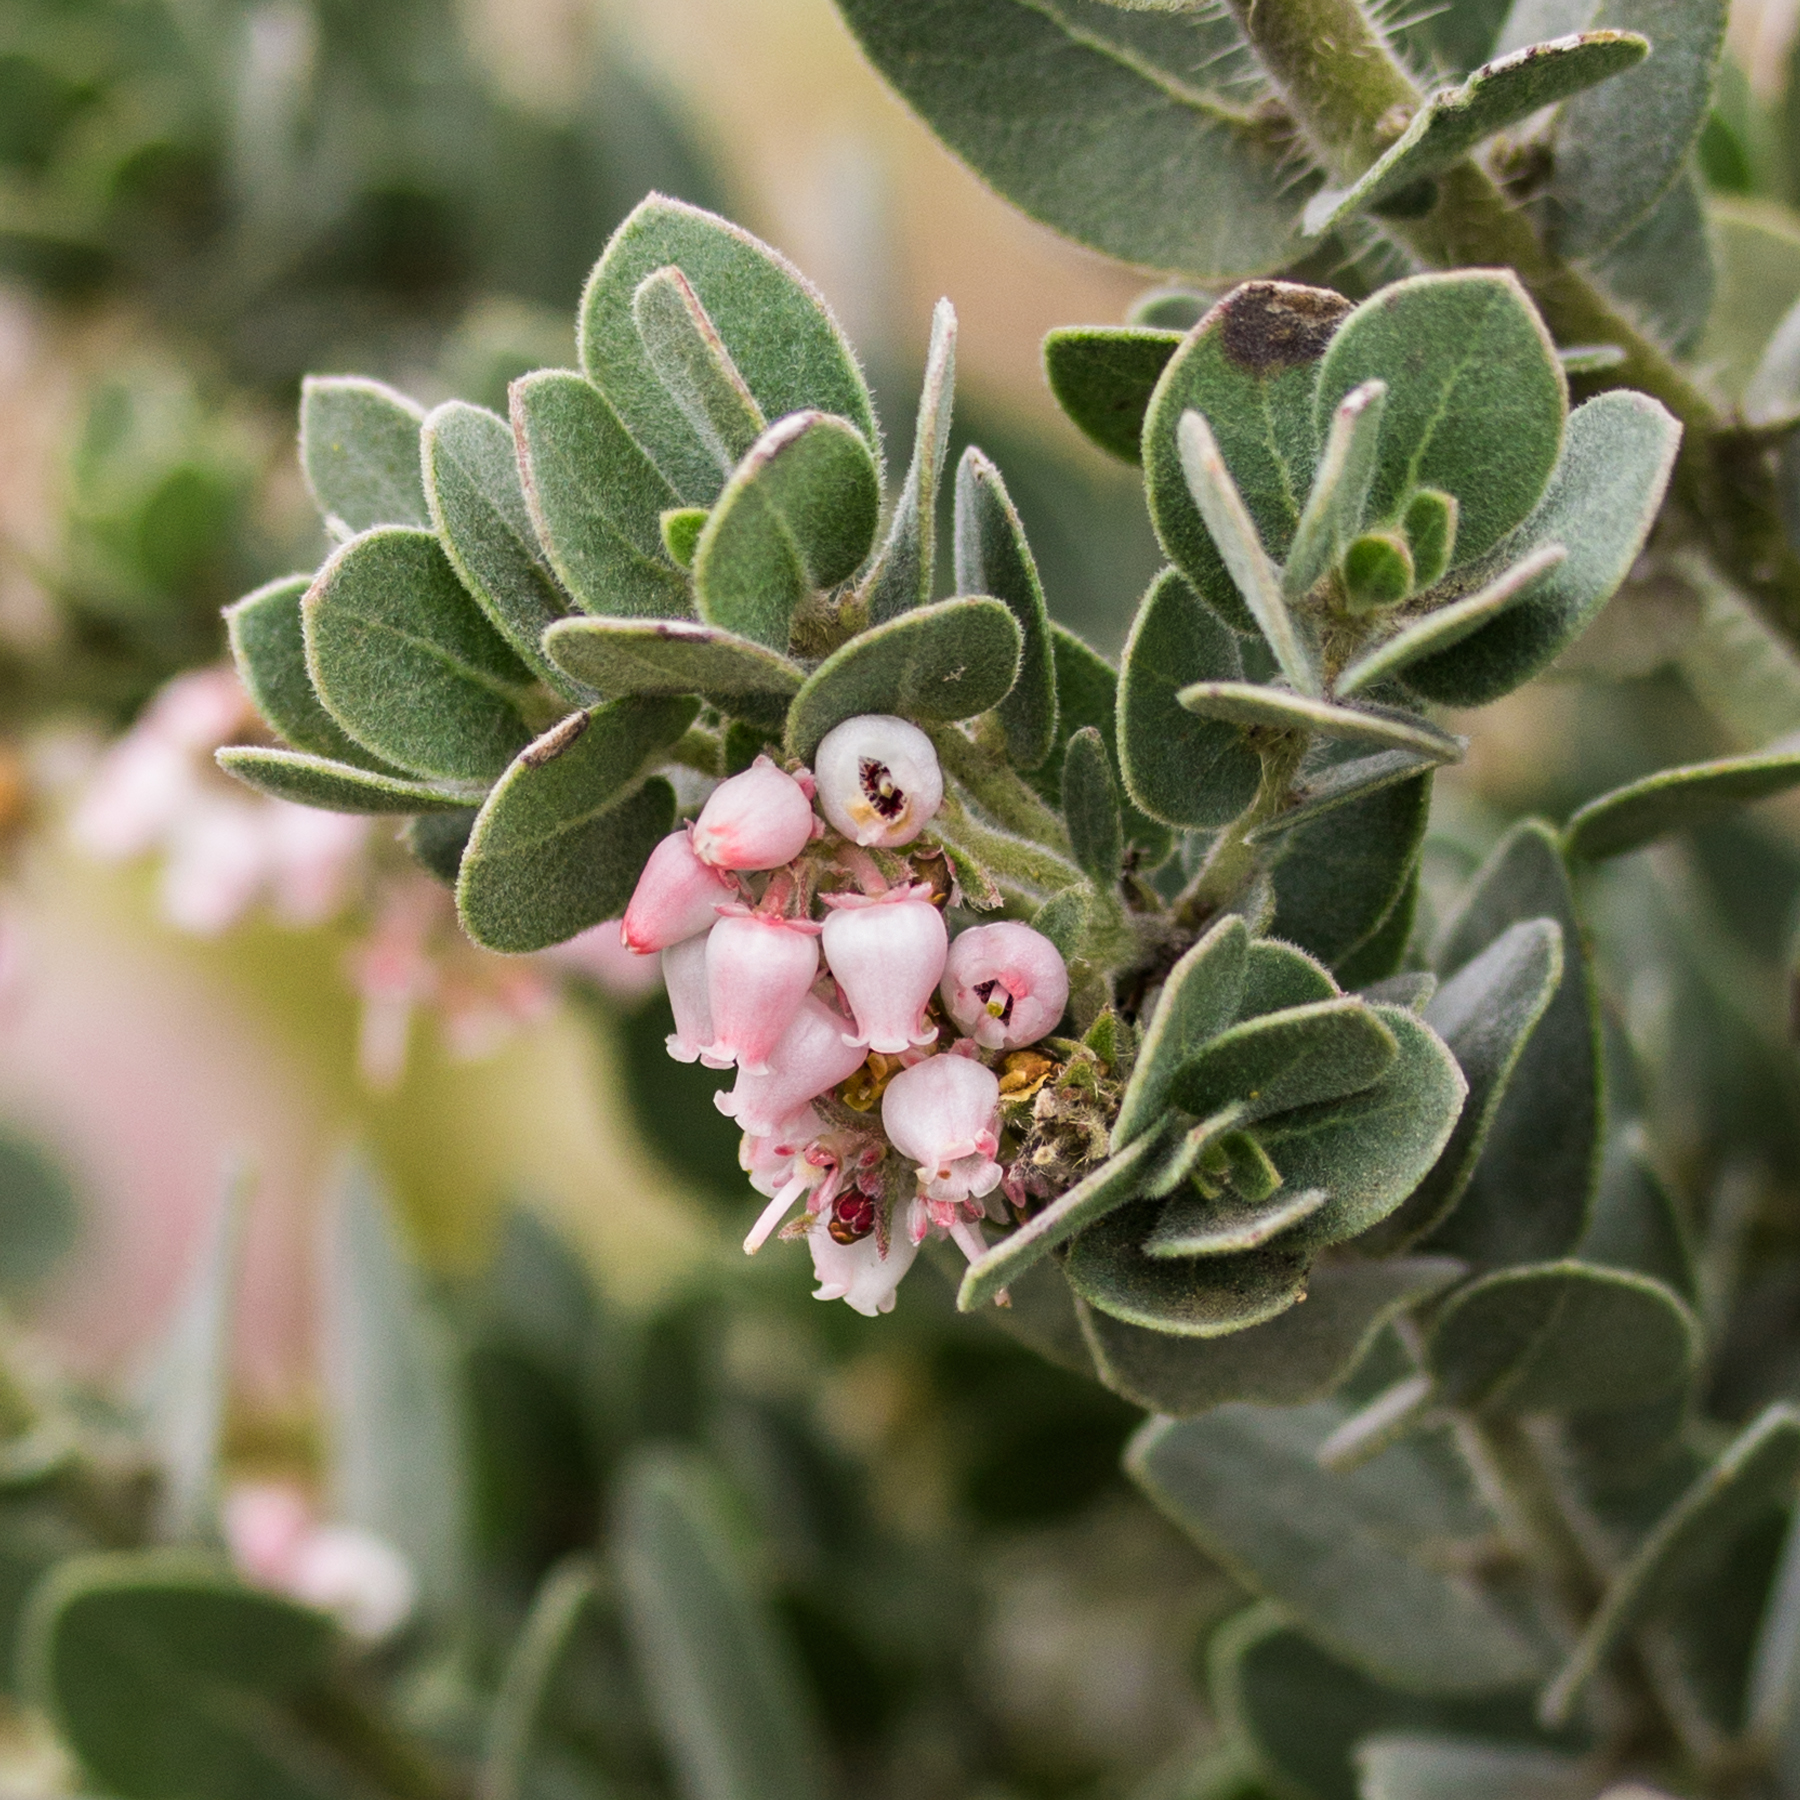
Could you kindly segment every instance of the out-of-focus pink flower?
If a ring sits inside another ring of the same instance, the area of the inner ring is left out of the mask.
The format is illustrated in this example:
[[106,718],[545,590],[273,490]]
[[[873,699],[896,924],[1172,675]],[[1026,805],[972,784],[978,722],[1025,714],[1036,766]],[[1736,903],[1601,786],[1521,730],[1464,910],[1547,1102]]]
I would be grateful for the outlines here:
[[688,1064],[699,1060],[708,1068],[731,1066],[709,1050],[714,1037],[708,992],[707,935],[692,937],[661,952],[661,972],[670,1000],[676,1030],[665,1039],[666,1052],[675,1060]]
[[896,1074],[886,1087],[882,1103],[882,1124],[895,1147],[917,1165],[922,1194],[933,1201],[960,1202],[984,1197],[999,1184],[1004,1170],[993,1158],[998,1144],[999,1081],[992,1071],[969,1056],[946,1054],[932,1057]]
[[1023,923],[1002,921],[964,930],[950,945],[940,990],[944,1005],[957,1026],[987,1050],[1009,1050],[1032,1044],[1054,1030],[1068,1002],[1068,972],[1060,953],[1049,939]]
[[533,960],[542,966],[583,976],[594,982],[611,997],[629,1006],[647,998],[664,982],[658,962],[635,953],[621,942],[619,928],[613,921],[594,926],[568,940],[536,954]]
[[522,1029],[546,1016],[555,1004],[556,988],[544,969],[530,961],[495,958],[482,960],[452,955],[440,970],[436,993],[439,1016],[448,1053],[452,1061],[478,1062],[495,1054]]
[[806,1234],[819,1284],[814,1297],[821,1300],[840,1299],[870,1319],[893,1310],[897,1287],[914,1260],[919,1245],[908,1230],[895,1230],[884,1247],[876,1230],[845,1243],[832,1233],[830,1220],[821,1213]]
[[896,848],[912,842],[936,814],[943,799],[942,773],[934,747],[919,727],[892,715],[863,715],[842,722],[825,735],[814,756],[814,770],[819,808],[838,831],[860,846]]
[[788,1116],[849,1077],[866,1059],[865,1049],[847,1042],[847,1021],[835,1009],[808,994],[782,1038],[769,1055],[767,1071],[758,1073],[741,1068],[731,1091],[715,1094],[715,1105],[745,1131],[755,1134],[774,1133]]
[[624,914],[620,929],[621,944],[640,955],[648,955],[709,930],[717,918],[715,907],[736,897],[736,889],[729,876],[698,858],[685,829],[679,829],[663,839],[651,853]]
[[751,1074],[766,1072],[770,1055],[787,1031],[818,973],[818,924],[740,908],[722,914],[707,937],[708,1001],[714,1037],[706,1049],[723,1066],[734,1062]]
[[393,1089],[404,1072],[413,1010],[436,992],[439,971],[426,946],[443,903],[442,890],[426,877],[390,888],[371,935],[352,957],[351,975],[363,1001],[358,1051],[358,1069],[367,1084],[381,1092]]
[[822,941],[825,957],[854,1014],[858,1030],[851,1040],[888,1055],[933,1042],[938,1032],[923,1014],[945,966],[947,934],[943,918],[929,899],[929,887],[895,889],[876,897],[851,894],[825,896],[832,909],[823,926]]
[[777,868],[796,857],[814,835],[815,819],[806,789],[766,756],[758,756],[750,768],[720,783],[706,801],[693,827],[692,842],[695,855],[717,869],[763,871]]
[[324,923],[339,913],[349,899],[374,822],[372,818],[320,810],[270,798],[264,814],[275,911],[280,922],[298,928],[310,928]]
[[295,1552],[313,1522],[311,1508],[304,1494],[292,1484],[273,1482],[242,1482],[231,1487],[221,1504],[221,1523],[231,1560],[241,1575],[256,1586],[278,1587],[292,1565]]

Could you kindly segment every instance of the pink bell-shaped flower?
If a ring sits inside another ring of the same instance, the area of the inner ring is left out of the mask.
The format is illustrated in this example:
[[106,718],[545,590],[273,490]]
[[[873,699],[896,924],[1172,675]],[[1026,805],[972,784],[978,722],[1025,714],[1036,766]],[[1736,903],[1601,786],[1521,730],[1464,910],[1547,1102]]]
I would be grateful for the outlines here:
[[661,952],[661,969],[677,1029],[664,1040],[667,1052],[672,1059],[690,1064],[698,1060],[711,1069],[730,1065],[713,1055],[710,1049],[714,1036],[709,996],[707,959],[708,933],[683,940]]
[[796,857],[814,835],[815,819],[810,799],[803,786],[766,756],[758,756],[750,768],[720,783],[705,802],[692,831],[693,850],[702,861],[720,869],[759,871],[775,869]]
[[847,1021],[834,1008],[808,994],[760,1073],[742,1065],[731,1091],[714,1094],[715,1105],[747,1132],[762,1134],[774,1133],[790,1114],[848,1078],[865,1061],[865,1048],[847,1042]]
[[922,1194],[931,1201],[963,1201],[983,1197],[999,1184],[1004,1170],[993,1158],[997,1145],[999,1082],[993,1072],[969,1056],[950,1053],[934,1056],[896,1074],[885,1089],[881,1121],[892,1144],[917,1165]]
[[913,841],[942,806],[943,779],[936,751],[923,730],[892,715],[862,715],[842,722],[824,736],[814,756],[818,803],[827,820],[841,833],[862,847],[897,848]]
[[621,942],[639,955],[657,952],[709,930],[716,921],[716,906],[736,900],[737,890],[730,877],[696,857],[685,829],[677,829],[662,840],[650,855],[621,921]]
[[[918,1246],[908,1231],[895,1229],[884,1248],[874,1220],[874,1203],[856,1194],[839,1200],[829,1214],[820,1213],[807,1234],[818,1285],[814,1297],[821,1300],[840,1299],[870,1319],[893,1310],[897,1286],[913,1263]],[[840,1210],[851,1216],[840,1220],[836,1215]]]
[[929,888],[921,885],[873,897],[857,894],[826,896],[830,911],[822,929],[825,959],[854,1013],[857,1030],[851,1041],[888,1055],[933,1042],[938,1030],[924,1020],[924,1011],[944,969],[948,934],[941,914],[928,898]]
[[790,1025],[818,974],[818,924],[739,909],[723,914],[707,937],[708,998],[714,1037],[705,1048],[717,1067],[736,1064],[753,1074],[767,1071],[768,1057]]
[[1009,1050],[1032,1044],[1054,1030],[1067,1004],[1069,985],[1064,959],[1049,939],[1021,922],[1001,921],[964,930],[950,945],[939,993],[956,1026],[986,1050]]

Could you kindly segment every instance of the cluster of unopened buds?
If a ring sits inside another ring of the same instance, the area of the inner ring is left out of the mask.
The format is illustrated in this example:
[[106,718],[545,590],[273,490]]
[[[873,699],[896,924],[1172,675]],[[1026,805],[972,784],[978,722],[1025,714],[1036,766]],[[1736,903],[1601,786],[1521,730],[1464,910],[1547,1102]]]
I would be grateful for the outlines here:
[[[971,925],[951,938],[945,915],[958,898],[942,851],[918,840],[943,803],[942,773],[929,737],[899,717],[869,714],[842,722],[820,742],[811,769],[784,770],[767,756],[717,785],[694,822],[668,835],[651,856],[622,921],[622,942],[640,955],[659,954],[676,1025],[667,1047],[675,1059],[738,1072],[716,1102],[745,1132],[739,1160],[769,1203],[744,1241],[752,1254],[774,1233],[808,1239],[822,1299],[840,1298],[869,1316],[892,1309],[896,1288],[927,1236],[951,1237],[973,1261],[986,1249],[980,1221],[1011,1222],[1003,1195],[1000,1062],[1055,1031],[1068,999],[1068,971],[1051,940],[1020,922]],[[804,1216],[782,1227],[803,1200]]]

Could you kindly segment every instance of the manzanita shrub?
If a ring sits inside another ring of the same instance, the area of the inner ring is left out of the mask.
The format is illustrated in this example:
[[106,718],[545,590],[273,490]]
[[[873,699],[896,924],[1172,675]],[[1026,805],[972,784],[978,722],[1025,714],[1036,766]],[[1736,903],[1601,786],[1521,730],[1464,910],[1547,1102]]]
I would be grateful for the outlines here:
[[[865,50],[953,148],[1022,207],[1101,251],[1178,274],[1121,326],[1070,326],[1045,344],[1047,378],[1076,427],[1138,467],[1165,566],[1141,600],[1117,667],[1052,619],[1003,473],[976,448],[947,473],[956,318],[939,303],[907,469],[892,477],[864,375],[821,297],[778,254],[720,218],[653,195],[613,235],[581,299],[578,367],[516,381],[509,418],[454,400],[429,413],[374,381],[315,378],[302,398],[301,461],[336,547],[321,569],[264,587],[230,610],[233,650],[276,742],[221,751],[222,766],[267,794],[395,818],[481,945],[528,953],[615,917],[630,949],[663,957],[678,1059],[737,1072],[718,1104],[744,1133],[746,1248],[803,1235],[824,1297],[880,1315],[924,1242],[960,1248],[958,1304],[1151,1412],[1126,1458],[1135,1482],[1255,1599],[1207,1648],[1222,1746],[1155,1793],[1412,1797],[1800,1794],[1800,1566],[1780,1535],[1800,1470],[1800,1415],[1754,1356],[1793,1287],[1743,1288],[1750,1246],[1795,1235],[1768,1192],[1791,1177],[1784,1076],[1761,1111],[1718,1096],[1788,1050],[1707,1024],[1647,1074],[1602,1002],[1582,890],[1636,916],[1610,940],[1639,946],[1673,1015],[1741,1019],[1741,964],[1691,950],[1702,928],[1594,867],[1800,782],[1800,561],[1791,542],[1798,332],[1757,289],[1744,221],[1710,230],[1695,167],[1724,30],[1716,0],[1504,8],[1469,0],[1396,24],[1349,0],[1112,6],[1099,0],[842,0]],[[1653,769],[1553,824],[1522,819],[1449,881],[1427,859],[1434,775],[1464,754],[1455,724],[1569,658],[1624,586],[1628,628],[1673,583],[1698,612],[1687,680],[1743,752]],[[105,1571],[39,1602],[36,1669],[54,1687]],[[694,1796],[814,1790],[814,1771],[736,1779],[721,1763],[683,1775]],[[1684,1104],[1716,1123],[1678,1138]]]

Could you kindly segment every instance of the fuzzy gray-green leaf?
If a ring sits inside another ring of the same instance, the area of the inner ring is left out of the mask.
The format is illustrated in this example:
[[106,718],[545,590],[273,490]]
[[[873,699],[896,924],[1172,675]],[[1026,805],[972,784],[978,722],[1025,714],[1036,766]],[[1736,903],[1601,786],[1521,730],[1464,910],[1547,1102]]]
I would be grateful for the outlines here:
[[1148,816],[1171,825],[1201,829],[1222,825],[1241,814],[1255,797],[1261,778],[1261,760],[1234,723],[1199,718],[1178,703],[1178,692],[1197,681],[1236,680],[1242,673],[1241,656],[1233,634],[1205,605],[1179,571],[1167,569],[1155,579],[1140,605],[1123,653],[1117,704],[1118,747],[1122,776],[1131,799]]
[[[953,409],[957,320],[949,300],[941,298],[934,309],[911,457],[905,482],[896,502],[885,541],[860,589],[871,620],[878,623],[931,601],[935,584],[938,501]],[[964,589],[959,579],[959,591],[996,592],[979,584]]]
[[993,596],[1009,606],[1021,630],[1022,650],[1017,681],[997,710],[1009,762],[1025,771],[1042,766],[1057,740],[1057,688],[1049,620],[1035,562],[998,468],[972,444],[960,460],[956,478],[954,548],[956,592]]
[[677,505],[678,496],[630,437],[603,395],[578,372],[546,369],[519,379],[511,388],[511,416],[530,516],[546,557],[561,584],[585,612],[605,616],[693,616],[688,580],[666,558],[661,531],[662,514]]
[[1172,1196],[1141,1246],[1148,1257],[1167,1259],[1226,1256],[1262,1247],[1320,1211],[1330,1198],[1324,1189],[1297,1190],[1283,1184],[1273,1195],[1252,1202],[1229,1191],[1209,1199],[1190,1186]]
[[229,746],[214,753],[220,769],[269,796],[325,810],[353,813],[406,815],[468,808],[473,797],[468,790],[457,791],[305,753],[252,746]]
[[1800,782],[1800,747],[1773,746],[1761,752],[1662,770],[1586,803],[1571,819],[1563,837],[1571,856],[1591,861],[1624,854],[1665,835],[1701,823],[1739,805],[1787,791]]
[[653,371],[717,464],[726,477],[766,429],[767,422],[700,301],[680,269],[671,265],[646,276],[633,295],[631,313],[644,353]]
[[324,705],[350,735],[390,763],[415,774],[444,780],[479,781],[496,777],[531,736],[518,709],[530,692],[531,677],[458,579],[437,538],[429,531],[387,526],[365,533],[341,548],[323,567],[302,604],[308,669]]
[[1105,743],[1096,727],[1085,727],[1069,740],[1063,768],[1063,810],[1077,864],[1103,891],[1118,879],[1123,846],[1118,790]]
[[1423,486],[1451,493],[1459,502],[1458,557],[1477,557],[1524,519],[1543,496],[1562,446],[1568,389],[1552,341],[1528,295],[1512,272],[1480,270],[1423,274],[1382,288],[1341,324],[1325,356],[1316,393],[1320,424],[1346,395],[1370,378],[1388,383],[1377,468],[1367,503],[1370,522],[1397,522],[1413,492]]
[[807,409],[846,418],[876,454],[879,441],[868,391],[852,351],[818,292],[787,260],[738,226],[686,203],[653,193],[616,229],[588,282],[579,308],[581,365],[675,492],[669,501],[710,506],[725,481],[720,465],[653,369],[632,316],[633,297],[644,278],[670,265],[680,269],[765,418],[774,421]]
[[1128,13],[1094,0],[1060,0],[1037,6],[1018,0],[840,0],[840,8],[871,60],[948,145],[1015,205],[1064,234],[1129,262],[1220,280],[1282,267],[1299,253],[1294,172],[1282,137],[1257,113],[1254,64],[1229,16],[1202,10]]
[[1342,997],[1265,1015],[1227,1028],[1184,1060],[1168,1087],[1170,1101],[1193,1117],[1206,1117],[1237,1101],[1247,1122],[1314,1103],[1334,1101],[1375,1084],[1395,1060],[1398,1048],[1392,1034],[1374,1011],[1355,997]]
[[1293,804],[1251,834],[1251,842],[1264,843],[1295,829],[1315,823],[1339,807],[1370,798],[1386,788],[1411,779],[1438,766],[1438,757],[1409,750],[1387,750],[1332,763],[1306,775],[1293,791]]
[[1130,325],[1119,327],[1071,327],[1054,329],[1045,337],[1042,350],[1046,377],[1053,395],[1069,417],[1090,441],[1129,465],[1142,462],[1142,430],[1150,399],[1165,366],[1184,340],[1182,332]]
[[697,694],[729,715],[779,721],[805,680],[805,670],[785,656],[761,644],[714,627],[683,620],[638,620],[571,618],[552,626],[544,640],[549,657],[572,677],[611,697]]
[[684,698],[626,698],[571,715],[534,742],[510,768],[483,806],[462,861],[457,890],[459,913],[471,937],[490,948],[517,953],[545,948],[622,911],[650,850],[669,829],[673,808],[670,790],[660,781],[634,793],[648,766],[685,731],[698,711],[698,701]]
[[421,431],[421,446],[431,519],[453,567],[491,622],[522,661],[568,699],[586,698],[545,655],[541,643],[545,628],[568,612],[564,597],[543,561],[521,483],[514,437],[506,421],[480,407],[451,400],[428,414]]
[[1277,687],[1244,682],[1201,681],[1180,689],[1176,701],[1189,712],[1243,726],[1275,731],[1310,732],[1338,741],[1381,749],[1406,750],[1444,762],[1459,760],[1465,742],[1415,716],[1391,709],[1381,710],[1342,706]]
[[1657,401],[1639,393],[1615,390],[1589,401],[1570,415],[1562,455],[1544,497],[1531,516],[1489,558],[1459,575],[1465,592],[1493,580],[1501,568],[1550,543],[1562,543],[1569,554],[1523,601],[1451,649],[1408,666],[1404,683],[1427,700],[1462,706],[1488,704],[1543,670],[1586,628],[1628,574],[1657,515],[1679,443],[1681,427]]
[[1366,1738],[1357,1750],[1361,1800],[1586,1800],[1592,1785],[1586,1765],[1576,1757],[1534,1747],[1498,1745],[1477,1740],[1393,1734]]
[[1316,1461],[1318,1448],[1342,1416],[1337,1406],[1319,1404],[1300,1409],[1227,1405],[1197,1419],[1153,1421],[1139,1430],[1127,1452],[1127,1468],[1156,1504],[1247,1586],[1280,1603],[1317,1643],[1386,1681],[1418,1695],[1475,1692],[1528,1681],[1539,1667],[1537,1651],[1501,1609],[1474,1586],[1429,1563],[1420,1548],[1445,1532],[1438,1477],[1412,1445],[1402,1444],[1352,1471],[1328,1472]]
[[[1596,281],[1634,321],[1642,323],[1682,361],[1693,359],[1714,307],[1719,281],[1707,211],[1708,189],[1699,171],[1690,163],[1654,207],[1625,237],[1591,265]],[[1566,373],[1576,373],[1565,349],[1562,358]]]
[[880,504],[879,474],[869,445],[849,421],[817,412],[798,412],[782,418],[760,437],[730,477],[710,514],[694,553],[694,577],[701,613],[708,623],[786,652],[794,613],[809,597],[848,578],[865,558],[874,536]]
[[824,735],[842,720],[866,713],[890,713],[918,721],[945,722],[972,717],[997,705],[1011,688],[1020,658],[1021,633],[1011,611],[997,599],[967,596],[916,609],[851,639],[810,674],[789,710],[786,739],[791,753],[808,760]]
[[387,524],[424,526],[430,523],[421,474],[419,432],[426,412],[413,401],[383,383],[362,378],[309,376],[303,381],[300,417],[300,463],[312,496],[326,520],[337,520],[347,535]]

